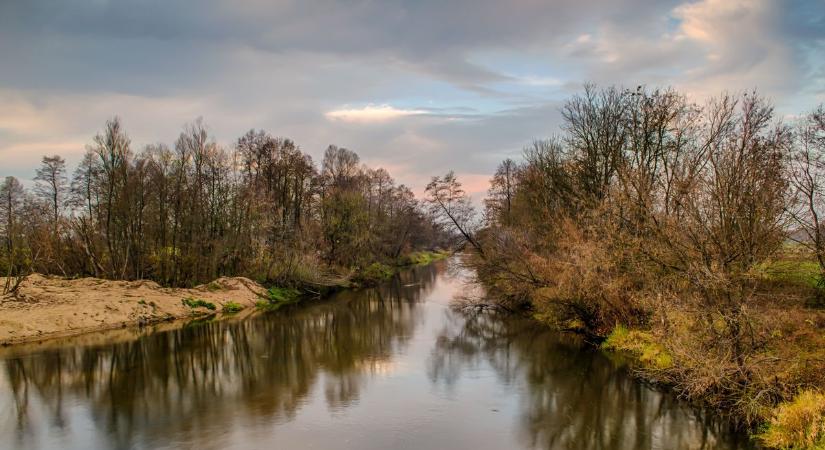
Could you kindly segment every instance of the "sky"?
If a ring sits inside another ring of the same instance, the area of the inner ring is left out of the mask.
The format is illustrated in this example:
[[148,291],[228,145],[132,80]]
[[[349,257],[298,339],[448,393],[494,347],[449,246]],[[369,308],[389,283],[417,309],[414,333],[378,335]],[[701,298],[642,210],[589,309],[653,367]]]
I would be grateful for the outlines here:
[[330,143],[356,151],[367,165],[384,167],[398,180],[420,193],[431,176],[455,170],[469,191],[480,196],[497,164],[506,157],[518,158],[524,145],[559,132],[561,104],[586,83],[623,86],[674,87],[700,102],[720,93],[757,89],[775,103],[779,116],[791,119],[825,101],[825,0],[613,0],[600,2],[585,0],[245,0],[0,0],[0,176],[12,175],[30,181],[43,154],[60,154],[73,166],[108,118],[120,116],[136,150],[158,141],[172,145],[185,124],[202,117],[218,143],[227,147],[252,127],[294,140],[317,161]]

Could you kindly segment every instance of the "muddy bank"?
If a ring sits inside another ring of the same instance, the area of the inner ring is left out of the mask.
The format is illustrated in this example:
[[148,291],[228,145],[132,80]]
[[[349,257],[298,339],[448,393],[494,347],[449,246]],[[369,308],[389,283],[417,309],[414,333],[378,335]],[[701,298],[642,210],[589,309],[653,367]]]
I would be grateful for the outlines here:
[[[92,278],[70,280],[34,274],[26,279],[15,296],[7,295],[0,298],[0,344],[4,345],[66,337],[96,331],[155,323],[169,320],[187,318],[222,311],[224,306],[231,301],[246,309],[253,308],[257,302],[266,296],[266,289],[249,279],[241,277],[225,277],[192,289],[164,288],[151,281],[114,281]],[[214,306],[214,310],[201,306],[186,306],[184,299],[201,300]]]

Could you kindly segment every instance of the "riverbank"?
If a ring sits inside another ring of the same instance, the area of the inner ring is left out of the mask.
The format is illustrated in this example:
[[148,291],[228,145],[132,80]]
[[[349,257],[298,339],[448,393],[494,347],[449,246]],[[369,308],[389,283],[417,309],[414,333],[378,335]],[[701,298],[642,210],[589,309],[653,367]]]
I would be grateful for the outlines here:
[[254,308],[259,301],[268,297],[268,290],[252,280],[242,277],[224,277],[191,289],[164,288],[152,281],[113,281],[94,278],[69,279],[32,274],[20,286],[16,294],[0,297],[0,345],[6,345],[59,338],[103,330],[143,325],[171,320],[190,318],[216,313],[235,313],[246,308]]
[[374,286],[403,270],[445,259],[451,253],[444,251],[422,251],[405,254],[393,266],[375,263],[350,275],[351,280],[341,279],[339,283],[320,290],[306,290],[278,287],[267,288],[251,279],[243,277],[224,277],[191,289],[163,287],[150,280],[117,281],[94,278],[66,279],[61,277],[32,274],[25,279],[14,294],[0,297],[0,346],[48,340],[107,330],[139,326],[220,313],[235,314],[248,309],[275,310],[284,305],[298,301],[305,295],[320,295],[338,289]]
[[446,250],[439,250],[437,251],[420,251],[412,252],[401,257],[392,265],[376,262],[369,265],[358,271],[353,275],[351,280],[354,287],[370,287],[375,286],[381,282],[389,279],[401,271],[417,266],[424,266],[447,258],[454,253]]
[[667,393],[634,380],[623,367],[584,346],[580,339],[560,334],[523,317],[499,314],[463,314],[453,309],[449,299],[466,294],[471,275],[450,261],[408,269],[374,289],[349,289],[267,315],[252,309],[227,318],[165,322],[141,328],[126,328],[0,349],[0,403],[7,405],[9,420],[0,421],[0,448],[84,449],[158,446],[171,442],[190,448],[332,448],[346,450],[445,448],[472,448],[476,450],[560,448],[619,450],[631,448],[748,450],[744,438],[708,417],[698,418],[694,410]]
[[698,343],[689,335],[697,326],[695,317],[680,316],[684,321],[676,327],[666,327],[655,321],[645,328],[629,328],[618,324],[600,345],[603,350],[627,355],[633,362],[635,374],[646,381],[663,385],[675,391],[680,396],[703,406],[709,406],[745,427],[753,439],[767,448],[819,450],[825,448],[825,396],[822,392],[825,355],[825,312],[808,308],[788,298],[778,305],[768,302],[754,306],[750,313],[753,326],[766,330],[759,335],[759,348],[744,361],[748,378],[739,375],[740,369],[709,352],[705,358],[696,358]]
[[[713,339],[726,339],[724,317],[713,316],[697,309],[688,291],[666,305],[648,291],[626,287],[620,293],[639,309],[642,319],[633,316],[629,321],[593,322],[601,326],[588,328],[581,315],[565,314],[574,300],[583,309],[595,293],[619,299],[609,278],[602,276],[580,276],[579,298],[559,287],[568,281],[557,272],[547,271],[546,284],[532,286],[522,282],[503,283],[494,277],[484,277],[480,280],[489,292],[497,292],[509,306],[516,292],[529,300],[520,305],[528,309],[535,320],[550,327],[586,336],[588,341],[608,352],[620,353],[630,359],[635,374],[648,382],[666,387],[690,402],[716,411],[749,432],[753,439],[768,448],[789,449],[825,449],[825,332],[825,310],[822,306],[823,293],[819,284],[818,268],[809,255],[795,247],[789,247],[749,272],[750,301],[740,313],[748,329],[749,351],[738,361],[730,357],[727,347],[714,344]],[[587,275],[596,271],[593,265],[580,265]],[[472,258],[470,266],[484,264],[480,259]]]

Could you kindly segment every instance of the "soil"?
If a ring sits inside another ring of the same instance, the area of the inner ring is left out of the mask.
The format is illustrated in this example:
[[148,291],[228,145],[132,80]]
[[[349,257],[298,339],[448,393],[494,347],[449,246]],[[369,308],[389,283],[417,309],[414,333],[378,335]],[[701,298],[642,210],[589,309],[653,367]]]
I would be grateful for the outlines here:
[[[151,324],[170,320],[194,317],[221,312],[225,303],[234,302],[247,309],[254,308],[256,302],[266,297],[266,289],[248,278],[238,277],[224,277],[207,284],[190,289],[165,288],[152,281],[113,281],[94,278],[68,279],[35,274],[28,277],[20,286],[16,294],[0,296],[0,345],[5,345],[66,337],[95,331]],[[193,308],[184,304],[183,299],[201,299],[216,306],[214,311],[201,306]]]

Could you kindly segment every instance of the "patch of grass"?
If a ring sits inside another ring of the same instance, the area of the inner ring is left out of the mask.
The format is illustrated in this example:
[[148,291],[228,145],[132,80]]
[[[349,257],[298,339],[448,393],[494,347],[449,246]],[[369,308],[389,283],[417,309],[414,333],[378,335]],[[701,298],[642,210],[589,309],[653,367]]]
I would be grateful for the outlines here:
[[420,251],[410,253],[404,256],[399,260],[399,264],[403,266],[410,265],[427,265],[439,260],[447,258],[451,253],[447,251]]
[[361,271],[356,278],[360,281],[366,284],[371,284],[383,280],[391,278],[394,275],[395,271],[392,267],[378,262],[374,262]]
[[378,262],[375,262],[359,270],[352,278],[353,285],[356,287],[367,287],[374,286],[385,280],[392,278],[397,271],[397,268],[389,265]]
[[642,365],[647,368],[660,370],[667,369],[673,366],[673,361],[672,357],[662,345],[656,342],[655,337],[650,333],[638,330],[632,330],[618,324],[602,344],[602,348],[607,350],[627,352],[635,356]]
[[218,291],[224,288],[219,284],[213,281],[213,282],[208,283],[205,287],[206,290],[212,292]]
[[223,312],[226,313],[236,313],[244,309],[242,305],[238,303],[233,301],[229,301],[223,305]]
[[216,307],[214,303],[209,302],[202,299],[195,299],[191,297],[189,297],[182,299],[182,305],[195,309],[193,308],[203,307],[210,310],[215,311]]
[[256,307],[260,309],[276,310],[285,305],[297,302],[302,293],[298,290],[293,288],[287,288],[274,286],[267,290],[268,300],[260,300],[256,303]]
[[764,445],[772,448],[785,449],[800,449],[821,450],[825,449],[825,394],[808,390],[800,392],[792,401],[780,404],[774,411],[773,416],[766,426],[763,432],[756,436]]
[[775,260],[765,262],[754,268],[757,277],[782,289],[795,288],[802,290],[801,294],[806,297],[806,302],[807,307],[821,308],[825,307],[825,280],[821,273],[819,265],[810,254],[801,254],[797,252],[787,252]]
[[816,288],[820,287],[820,269],[817,261],[793,259],[780,259],[762,264],[758,269],[767,280],[784,284],[803,286],[812,288]]
[[292,288],[288,288],[273,286],[268,291],[268,295],[270,303],[286,303],[294,301],[300,296],[300,292],[296,289]]

